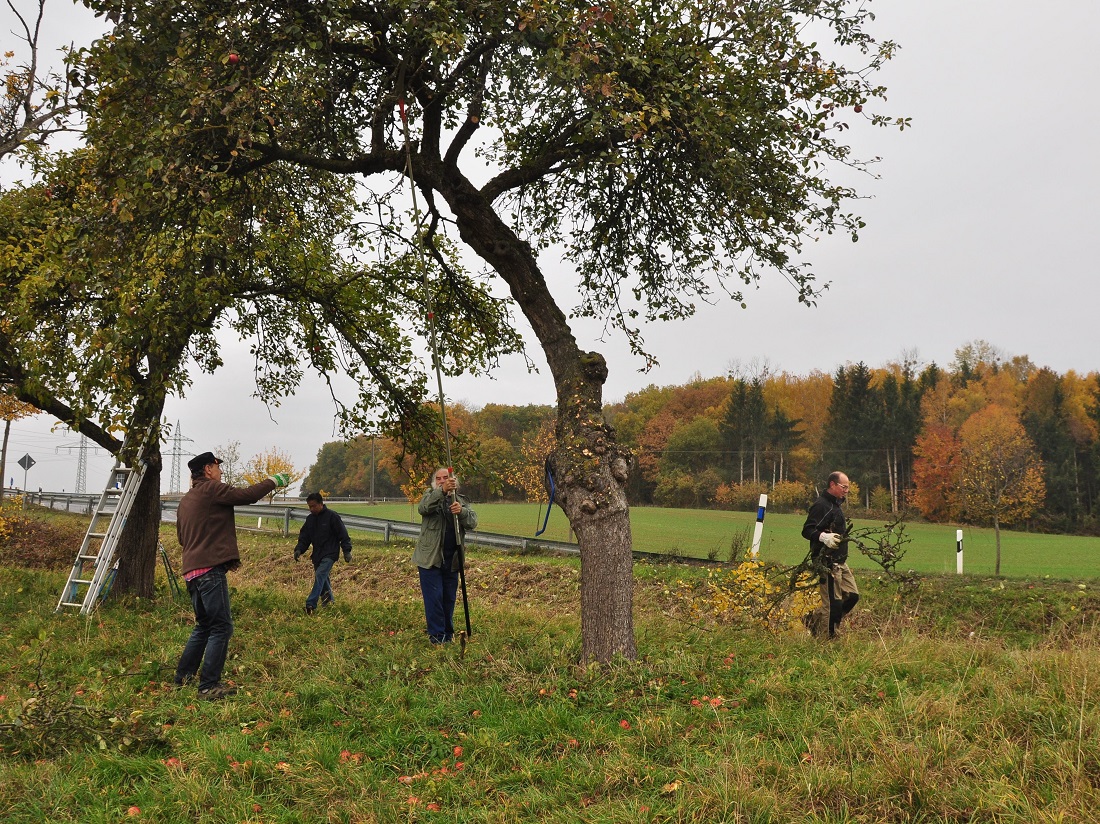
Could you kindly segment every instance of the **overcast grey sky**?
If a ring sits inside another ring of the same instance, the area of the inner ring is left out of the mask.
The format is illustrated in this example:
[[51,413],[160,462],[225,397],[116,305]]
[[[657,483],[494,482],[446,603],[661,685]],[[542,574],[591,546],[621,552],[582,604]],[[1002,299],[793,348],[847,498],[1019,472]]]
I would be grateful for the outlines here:
[[[768,362],[773,369],[803,374],[861,360],[875,367],[915,350],[923,363],[949,364],[957,347],[977,338],[989,341],[1009,355],[1027,355],[1040,366],[1086,373],[1100,369],[1099,289],[1095,245],[1100,183],[1100,110],[1094,77],[1095,32],[1100,31],[1100,4],[1093,0],[1051,0],[1043,5],[1018,0],[874,0],[874,33],[903,47],[880,77],[889,90],[888,112],[912,117],[913,127],[903,132],[853,128],[859,156],[881,156],[876,179],[856,183],[869,199],[857,204],[868,225],[857,244],[828,238],[806,251],[821,281],[831,284],[816,308],[801,307],[784,279],[765,277],[759,290],[749,290],[745,311],[729,301],[705,308],[691,321],[647,328],[646,339],[661,366],[645,375],[622,340],[598,341],[599,327],[577,324],[576,333],[583,346],[604,352],[611,370],[604,398],[611,402],[649,384],[668,385],[725,374],[732,363]],[[311,382],[280,408],[269,410],[252,398],[251,363],[244,347],[235,347],[218,375],[197,377],[188,398],[169,402],[168,421],[177,421],[192,453],[237,439],[245,458],[276,445],[304,469],[312,463],[321,444],[334,439],[333,408],[324,389]],[[39,462],[27,475],[28,487],[73,490],[76,478],[75,435],[51,433],[45,416],[13,424],[6,479],[24,480],[14,460],[28,452]],[[529,376],[517,357],[503,364],[496,380],[452,380],[445,383],[447,398],[478,406],[488,403],[553,403],[553,383],[546,372]],[[46,25],[55,39],[89,40],[100,28],[87,11],[64,0],[52,0]],[[89,459],[88,489],[98,492],[112,463],[106,456]],[[569,275],[547,260],[559,301],[571,307]],[[10,12],[3,10],[3,49],[9,49]],[[536,344],[529,354],[540,367],[545,365]]]

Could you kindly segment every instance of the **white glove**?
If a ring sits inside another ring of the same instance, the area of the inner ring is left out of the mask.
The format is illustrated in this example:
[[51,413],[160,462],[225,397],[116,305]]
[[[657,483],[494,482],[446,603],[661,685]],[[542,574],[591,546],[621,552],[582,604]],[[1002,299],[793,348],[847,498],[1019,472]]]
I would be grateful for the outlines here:
[[838,547],[841,541],[841,537],[839,534],[830,532],[822,532],[819,537],[819,539],[823,545],[829,549],[834,549]]

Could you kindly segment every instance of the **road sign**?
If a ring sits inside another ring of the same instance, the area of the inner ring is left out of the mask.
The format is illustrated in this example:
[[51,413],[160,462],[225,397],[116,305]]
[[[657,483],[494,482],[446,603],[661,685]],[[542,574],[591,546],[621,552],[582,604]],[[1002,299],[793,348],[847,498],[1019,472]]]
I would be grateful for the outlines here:
[[26,454],[18,460],[18,463],[25,471],[28,470],[35,465],[36,461],[28,454]]

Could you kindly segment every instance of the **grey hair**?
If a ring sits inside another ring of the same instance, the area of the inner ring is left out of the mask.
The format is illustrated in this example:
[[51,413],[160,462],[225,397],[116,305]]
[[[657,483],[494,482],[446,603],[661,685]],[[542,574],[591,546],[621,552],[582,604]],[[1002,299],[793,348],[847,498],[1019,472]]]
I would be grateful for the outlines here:
[[441,466],[433,470],[431,484],[432,489],[437,489],[439,485],[436,480],[436,476],[441,470],[450,473],[455,480],[457,486],[458,477],[449,467]]

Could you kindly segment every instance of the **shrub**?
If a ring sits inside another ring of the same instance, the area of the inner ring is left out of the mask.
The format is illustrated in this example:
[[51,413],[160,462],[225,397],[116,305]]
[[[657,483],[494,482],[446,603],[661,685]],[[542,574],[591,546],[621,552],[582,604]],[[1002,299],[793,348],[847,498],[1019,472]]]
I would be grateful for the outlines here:
[[0,503],[0,544],[4,543],[11,535],[15,527],[23,517],[22,512],[22,500],[21,496],[17,496],[3,499]]
[[696,499],[695,485],[691,476],[682,472],[661,474],[654,492],[654,500],[659,506],[679,508],[692,506]]
[[753,511],[757,508],[760,495],[768,493],[767,483],[751,481],[737,484],[721,484],[715,492],[715,503],[722,508],[743,511]]
[[789,481],[783,481],[775,484],[768,493],[769,497],[768,507],[781,511],[796,511],[805,510],[812,503],[813,497],[812,489],[804,483]]
[[888,489],[880,485],[872,489],[870,497],[870,507],[873,511],[880,512],[888,512],[892,511],[892,498]]
[[710,617],[718,621],[742,623],[776,633],[805,633],[803,618],[815,609],[818,603],[815,585],[816,577],[807,570],[797,581],[793,589],[787,577],[773,574],[776,570],[746,554],[739,565],[731,569],[709,571],[706,580],[700,584],[690,585],[680,581],[678,591],[692,615],[698,618]]

